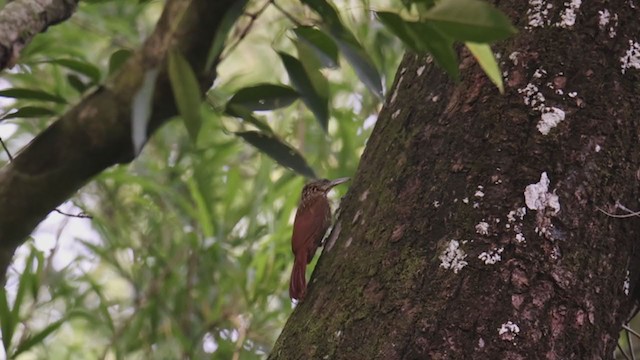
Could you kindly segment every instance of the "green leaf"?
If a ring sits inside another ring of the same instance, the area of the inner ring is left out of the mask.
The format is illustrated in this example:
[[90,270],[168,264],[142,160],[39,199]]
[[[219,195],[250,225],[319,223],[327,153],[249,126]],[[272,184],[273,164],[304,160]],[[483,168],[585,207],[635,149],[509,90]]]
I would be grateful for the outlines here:
[[16,357],[20,354],[28,350],[34,346],[39,344],[48,336],[59,328],[66,320],[66,318],[63,318],[49,325],[39,332],[32,336],[27,337],[24,341],[21,342],[13,353],[12,358]]
[[247,122],[255,126],[264,132],[269,133],[273,133],[273,131],[269,125],[261,120],[257,118],[247,109],[241,106],[236,105],[232,104],[227,104],[225,111],[226,114],[235,117],[243,119],[243,121]]
[[73,88],[81,94],[89,87],[89,85],[84,83],[76,74],[71,73],[67,75],[67,80],[72,88]]
[[459,73],[457,56],[453,48],[453,40],[445,36],[429,23],[423,22],[412,22],[406,21],[396,14],[387,12],[379,12],[377,14],[382,23],[408,47],[412,50],[418,53],[422,53],[427,52],[431,54],[439,65],[446,70],[449,75],[457,81],[459,78]]
[[331,37],[332,37],[340,51],[353,68],[360,79],[374,95],[380,99],[384,98],[381,78],[376,67],[371,58],[360,44],[355,37],[341,22],[337,12],[333,6],[324,0],[303,0],[302,2],[313,9],[322,17]]
[[99,83],[101,78],[101,73],[99,69],[95,66],[87,62],[75,59],[67,58],[65,59],[55,59],[51,60],[43,61],[43,63],[50,63],[59,65],[82,74],[86,76],[90,79],[92,85]]
[[243,13],[248,0],[236,0],[233,4],[227,11],[222,19],[218,28],[215,33],[214,39],[209,51],[205,65],[205,69],[209,69],[213,64],[214,60],[219,57],[224,47],[225,42],[230,31],[235,25],[237,20]]
[[253,131],[247,131],[234,133],[273,159],[281,165],[291,169],[306,177],[315,178],[315,173],[300,153],[288,144],[274,135]]
[[41,90],[28,89],[24,88],[11,88],[4,90],[0,90],[0,97],[6,97],[19,99],[30,100],[36,100],[47,101],[64,104],[67,101],[63,98],[49,93]]
[[190,65],[184,57],[178,51],[172,51],[169,55],[169,76],[177,106],[190,136],[192,141],[196,141],[202,121],[200,111],[200,107],[202,100],[202,96],[199,84],[195,75]]
[[378,18],[386,28],[392,32],[396,36],[409,48],[417,52],[426,50],[428,49],[421,49],[420,43],[419,39],[416,39],[416,34],[411,33],[409,26],[405,20],[402,17],[395,13],[389,12],[375,12]]
[[4,120],[14,118],[34,118],[47,117],[52,116],[57,114],[52,110],[45,108],[33,106],[26,106],[21,108],[20,108],[13,112],[7,114],[1,117],[1,120]]
[[338,67],[338,50],[337,46],[330,36],[315,28],[306,26],[300,26],[293,30],[299,40],[300,40],[310,48],[311,48],[316,58],[321,62],[324,67],[333,68]]
[[496,8],[489,3],[479,0],[444,0],[438,2],[435,6],[426,13],[422,14],[422,18],[433,22],[436,27],[446,35],[460,41],[483,42],[490,42],[498,40],[503,40],[518,32],[511,24],[509,18]]
[[459,72],[457,55],[453,48],[453,40],[447,37],[442,34],[430,24],[426,23],[414,23],[409,27],[412,33],[420,33],[426,35],[418,45],[422,47],[432,54],[435,61],[455,80],[459,80]]
[[259,84],[254,86],[244,88],[237,91],[228,102],[226,106],[240,106],[252,111],[272,110],[288,106],[300,97],[297,92],[288,86],[272,84]]
[[11,312],[9,306],[6,296],[6,290],[3,285],[0,289],[0,329],[2,333],[2,339],[5,352],[9,352],[8,351],[10,347],[13,334],[15,329],[16,321]]
[[302,0],[303,3],[311,8],[320,15],[326,25],[333,31],[340,30],[344,28],[340,20],[338,13],[334,7],[329,3],[325,0]]
[[384,98],[383,97],[382,81],[379,73],[371,58],[360,44],[351,33],[346,29],[341,32],[332,31],[332,36],[336,43],[340,51],[352,67],[359,78],[374,95],[380,99]]
[[278,52],[293,86],[301,96],[304,103],[312,112],[322,127],[326,132],[329,117],[328,102],[328,94],[322,92],[324,89],[317,88],[301,62],[294,57],[283,52]]
[[119,49],[112,53],[109,59],[109,63],[108,70],[109,75],[115,73],[133,53],[130,49]]
[[13,318],[16,319],[20,319],[20,309],[23,302],[28,289],[30,288],[33,281],[33,276],[32,269],[33,263],[36,257],[34,251],[37,250],[32,249],[28,257],[25,262],[24,270],[21,275],[12,310]]
[[480,44],[467,42],[465,44],[476,59],[489,78],[498,88],[501,94],[504,94],[504,88],[502,75],[493,52],[488,44]]

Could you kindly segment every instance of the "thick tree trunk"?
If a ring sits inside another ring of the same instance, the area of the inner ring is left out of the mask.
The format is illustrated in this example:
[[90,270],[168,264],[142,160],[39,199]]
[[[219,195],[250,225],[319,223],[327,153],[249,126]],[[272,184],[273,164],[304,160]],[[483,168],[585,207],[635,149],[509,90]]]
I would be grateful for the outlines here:
[[[640,54],[628,52],[640,38],[640,6],[628,1],[589,2],[575,9],[575,25],[571,25],[570,4],[541,1],[539,6],[506,2],[503,8],[522,32],[499,49],[507,79],[506,95],[500,95],[465,50],[461,50],[463,82],[454,85],[428,58],[407,54],[372,135],[331,236],[311,280],[307,297],[293,312],[274,349],[270,359],[611,359],[621,325],[630,308],[629,285],[632,292],[638,278],[640,221],[612,218],[597,209],[616,213],[616,201],[638,210],[640,166],[640,112],[638,82],[640,75]],[[606,10],[611,14],[606,25],[601,14]]]

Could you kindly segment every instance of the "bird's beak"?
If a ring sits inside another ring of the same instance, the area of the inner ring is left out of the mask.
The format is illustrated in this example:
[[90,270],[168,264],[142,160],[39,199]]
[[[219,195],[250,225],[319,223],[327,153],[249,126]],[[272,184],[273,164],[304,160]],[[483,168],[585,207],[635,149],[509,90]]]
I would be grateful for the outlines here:
[[350,178],[348,177],[342,177],[344,178],[340,178],[330,181],[329,186],[329,188],[331,188],[335,186],[346,182],[350,180]]

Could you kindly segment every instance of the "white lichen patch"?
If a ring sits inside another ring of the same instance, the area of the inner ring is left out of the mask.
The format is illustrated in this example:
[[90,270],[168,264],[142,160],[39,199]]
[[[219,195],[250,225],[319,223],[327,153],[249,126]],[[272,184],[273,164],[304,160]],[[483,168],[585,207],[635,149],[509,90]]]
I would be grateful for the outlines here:
[[629,271],[627,269],[625,279],[623,285],[623,290],[625,294],[625,295],[629,295],[630,283]]
[[507,214],[507,218],[509,222],[515,222],[517,217],[521,220],[523,219],[526,214],[526,207],[522,207],[515,210],[512,210]]
[[527,11],[528,22],[528,26],[525,26],[525,29],[530,29],[538,27],[544,27],[550,24],[549,16],[549,12],[553,5],[543,0],[529,0],[529,7]]
[[602,149],[602,147],[600,145],[596,144],[594,149],[596,153],[600,152]]
[[399,109],[397,110],[393,113],[391,117],[393,118],[391,119],[396,119],[400,113],[402,111]]
[[599,25],[600,29],[603,29],[610,23],[611,17],[610,13],[608,9],[606,9],[598,11],[599,17]]
[[489,225],[487,222],[483,221],[482,221],[475,225],[476,234],[477,233],[481,235],[488,235],[489,233]]
[[419,67],[416,72],[417,74],[417,76],[421,76],[424,71],[426,67],[426,65],[423,65]]
[[532,83],[528,83],[524,88],[518,89],[518,93],[523,95],[523,100],[524,104],[529,106],[533,109],[538,111],[542,111],[545,107],[545,99],[544,95],[540,92],[538,87]]
[[[403,82],[404,76],[401,76],[396,86],[395,87],[394,93],[393,93],[391,98],[390,101],[391,104],[394,103],[397,97],[398,93],[398,91],[402,82]],[[403,68],[404,71],[406,71],[406,68]],[[402,74],[404,73],[403,71]]]
[[475,197],[479,197],[480,198],[484,197],[485,194],[481,190],[477,190],[474,195]]
[[495,264],[500,261],[502,260],[501,255],[501,254],[504,250],[504,246],[499,248],[490,250],[489,252],[483,252],[477,257],[481,260],[486,264],[489,265]]
[[543,68],[539,68],[537,69],[536,69],[533,75],[533,77],[539,79],[548,74],[547,73]]
[[611,15],[608,9],[604,9],[599,11],[599,27],[601,31],[608,31],[608,36],[613,39],[616,35],[616,30],[618,23],[618,15],[616,14]]
[[569,92],[567,95],[571,98],[575,98],[577,96],[577,92],[573,91],[575,92]]
[[555,25],[563,28],[567,28],[571,27],[575,24],[576,18],[576,13],[579,9],[581,5],[582,1],[580,0],[572,0],[564,3],[565,7],[561,14],[561,18],[560,22]]
[[453,270],[454,273],[457,273],[468,264],[465,260],[467,256],[465,252],[461,249],[459,241],[455,240],[451,240],[446,248],[439,257],[441,261],[440,267]]
[[525,237],[522,233],[516,233],[515,238],[516,242],[520,244],[527,242]]
[[554,107],[545,108],[537,125],[538,130],[544,135],[546,135],[555,127],[562,121],[565,119],[565,112],[561,109]]
[[629,48],[626,52],[624,56],[620,58],[621,64],[622,73],[624,74],[629,69],[640,69],[640,43],[636,42],[632,40],[629,40]]
[[502,324],[500,328],[498,329],[498,333],[501,339],[504,340],[511,341],[519,334],[520,330],[519,326],[511,321],[507,321],[507,322]]
[[550,182],[546,172],[543,172],[538,183],[528,185],[525,189],[524,193],[525,199],[525,203],[529,209],[540,211],[544,210],[548,207],[552,208],[556,215],[560,210],[560,205],[558,196],[556,194],[549,192],[549,186]]
[[439,201],[435,200],[433,202],[433,207],[435,208],[439,208],[441,204],[440,203]]
[[470,203],[469,202],[469,201],[468,197],[466,197],[462,199],[462,202],[466,204]]
[[514,65],[518,65],[519,60],[518,59],[520,52],[516,51],[513,51],[508,57],[513,63]]

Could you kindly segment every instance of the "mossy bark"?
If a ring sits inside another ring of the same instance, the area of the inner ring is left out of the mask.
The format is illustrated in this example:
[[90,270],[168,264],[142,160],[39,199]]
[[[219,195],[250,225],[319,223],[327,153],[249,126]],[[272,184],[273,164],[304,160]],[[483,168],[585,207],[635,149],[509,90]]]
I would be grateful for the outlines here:
[[[640,220],[612,218],[597,209],[621,213],[615,206],[617,201],[632,209],[640,209],[640,141],[639,68],[621,72],[621,62],[631,39],[640,40],[639,10],[625,1],[599,1],[583,3],[571,28],[556,26],[566,5],[561,1],[552,1],[548,27],[525,29],[529,20],[526,3],[504,3],[502,7],[521,31],[519,35],[497,47],[506,76],[506,93],[501,96],[464,49],[460,50],[462,81],[454,84],[426,56],[405,55],[347,196],[343,200],[334,231],[312,276],[307,296],[291,315],[269,359],[593,359],[612,358],[619,331],[632,303],[626,283],[633,294],[639,274]],[[545,98],[544,107],[564,110],[565,118],[545,135],[538,129],[543,113],[525,102],[527,84],[534,84]],[[543,207],[527,208],[524,192],[528,185],[539,183],[543,172],[551,179],[547,190],[538,194]],[[457,240],[467,264],[457,272],[442,266],[450,240]],[[609,26],[599,26],[599,11],[606,9],[617,16],[615,36],[610,37]],[[496,262],[484,261],[484,253]],[[555,195],[561,208],[556,213]]]

